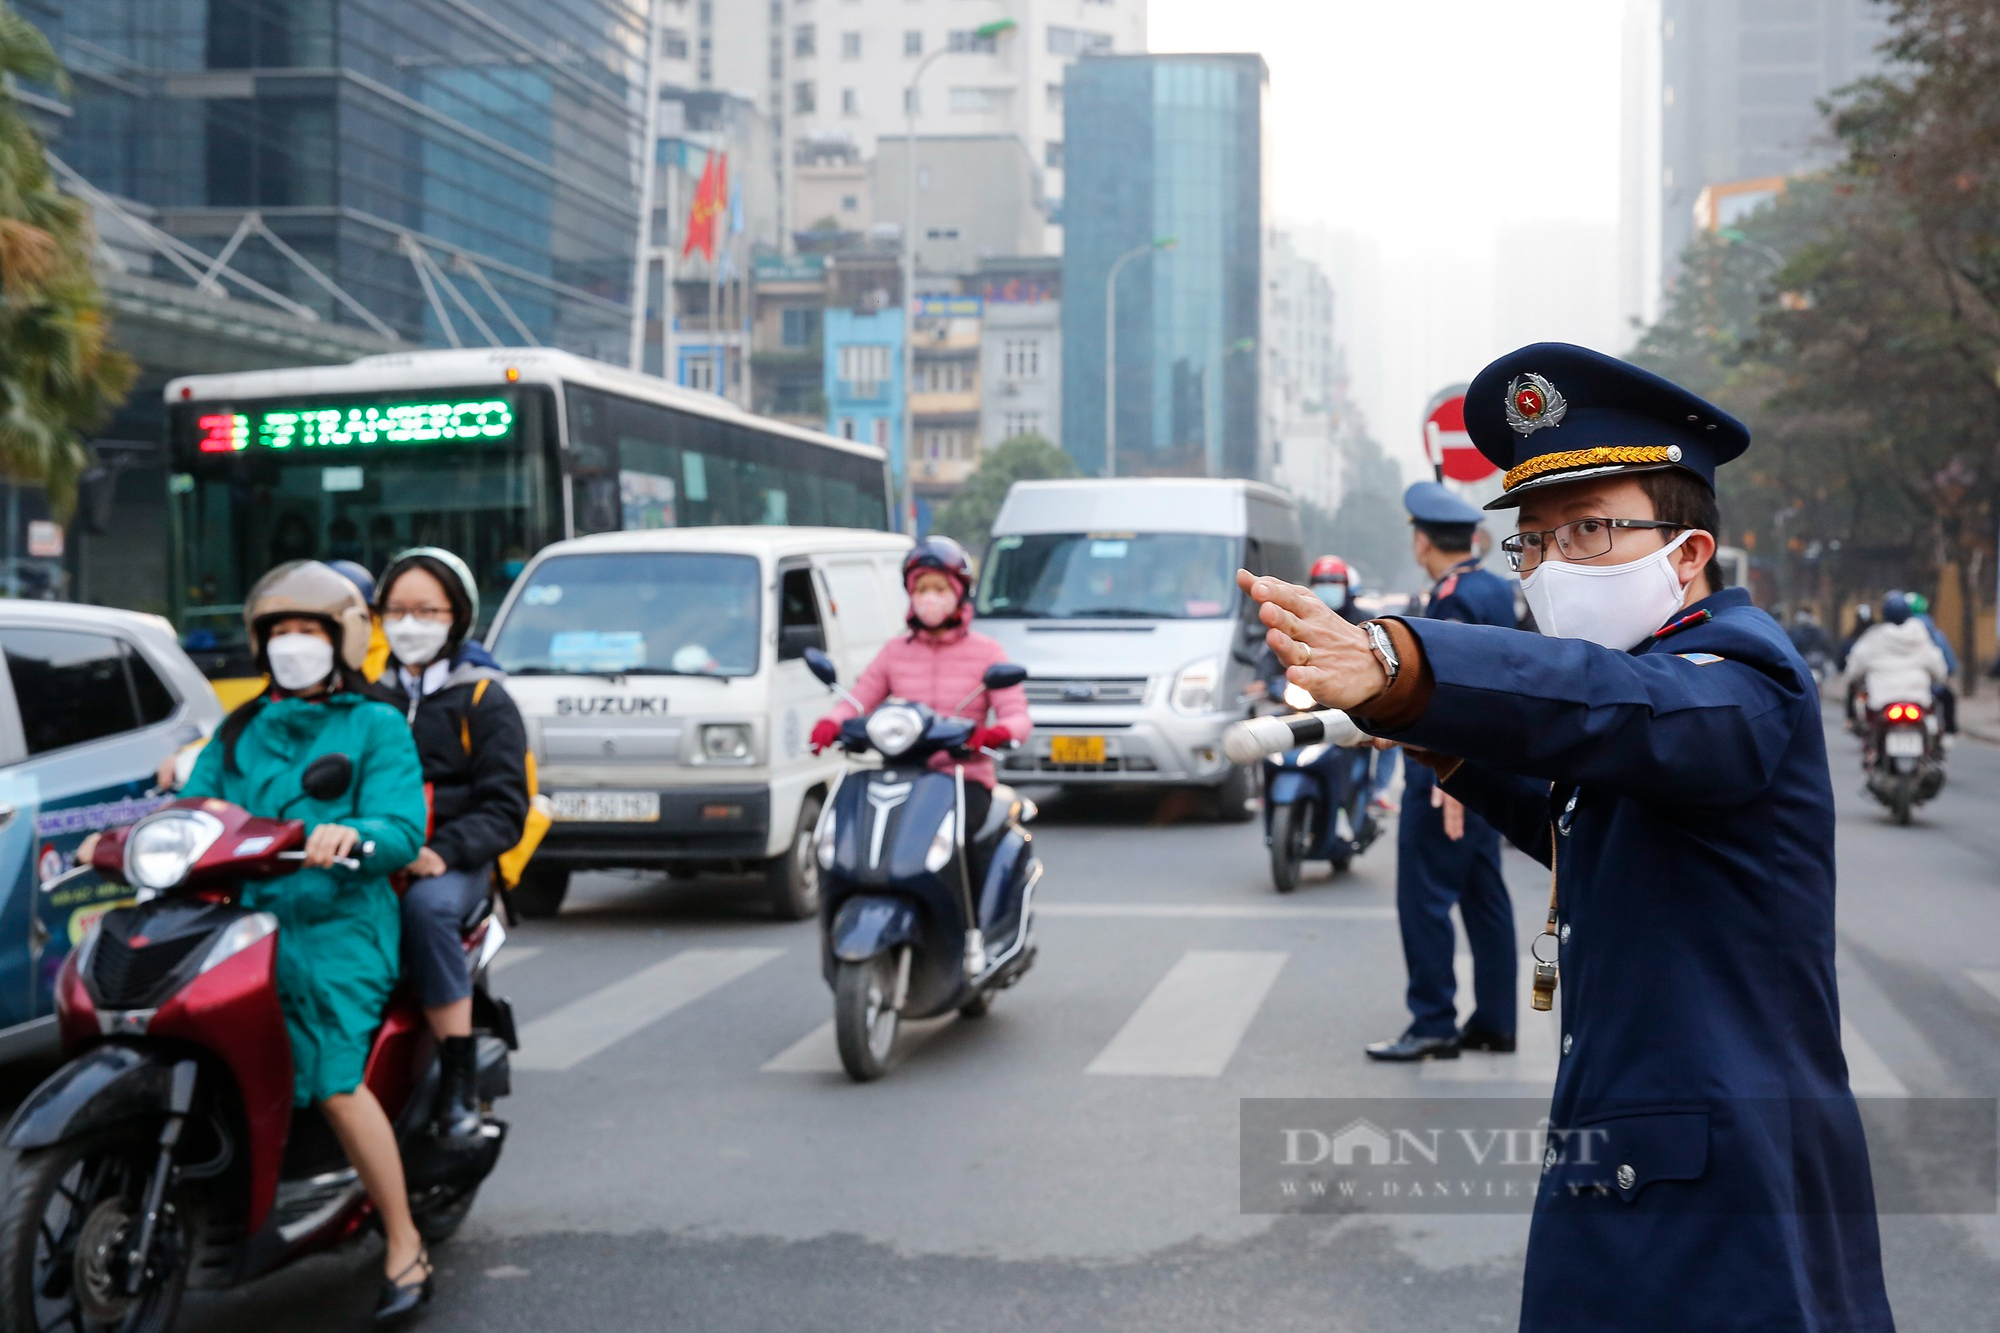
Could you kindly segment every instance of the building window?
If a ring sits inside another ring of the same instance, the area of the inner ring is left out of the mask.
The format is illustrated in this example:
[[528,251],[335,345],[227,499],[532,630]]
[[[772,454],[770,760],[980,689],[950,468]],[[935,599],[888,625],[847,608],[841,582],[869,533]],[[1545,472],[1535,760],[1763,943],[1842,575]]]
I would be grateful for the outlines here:
[[906,30],[903,37],[903,49],[906,56],[921,56],[923,52],[923,33],[919,30]]
[[971,362],[951,361],[938,361],[925,364],[922,368],[920,379],[922,391],[932,393],[952,393],[973,391],[976,387],[976,373]]
[[968,462],[977,459],[977,440],[972,432],[958,428],[932,428],[921,432],[923,457],[933,462]]
[[852,60],[860,59],[862,52],[862,34],[856,30],[842,33],[842,44],[841,53],[843,59]]
[[1062,83],[1050,83],[1045,86],[1045,97],[1046,109],[1052,112],[1061,112],[1064,107],[1064,89]]
[[1108,52],[1113,48],[1111,35],[1052,25],[1047,30],[1047,44],[1049,53],[1062,56],[1097,54]]
[[797,24],[794,34],[794,56],[800,58],[810,58],[816,55],[816,38],[814,25],[810,23]]
[[914,87],[906,87],[903,96],[903,108],[906,115],[915,115],[920,113],[921,109],[920,89]]
[[1041,435],[1041,413],[1032,411],[1006,413],[1002,416],[1003,439],[1011,439],[1026,435]]
[[873,441],[875,445],[886,450],[890,443],[890,424],[887,418],[878,418],[873,421]]
[[1039,379],[1041,375],[1041,342],[1037,339],[1026,338],[1022,339],[1007,339],[1003,341],[1003,373],[1009,378],[1027,380]]
[[885,344],[849,344],[839,348],[839,376],[849,394],[856,397],[872,397],[878,394],[890,375],[890,347]]
[[715,366],[712,352],[705,348],[689,349],[685,362],[685,375],[684,380],[686,387],[706,392],[716,392]]
[[856,423],[853,418],[843,418],[840,422],[840,435],[847,440],[853,440],[857,439]]
[[1064,144],[1060,141],[1047,141],[1045,145],[1044,160],[1046,168],[1059,169],[1064,166]]
[[858,211],[859,204],[857,195],[842,195],[840,205],[841,210],[845,212],[854,212]]
[[858,90],[851,88],[842,90],[842,111],[845,116],[856,116],[860,114],[860,96]]
[[683,29],[665,28],[662,34],[662,53],[667,59],[684,60],[688,58],[690,49],[687,34]]
[[801,81],[793,85],[793,109],[795,114],[813,114],[816,109],[816,91],[814,83],[810,81]]
[[809,307],[784,308],[781,313],[781,344],[787,348],[808,348],[819,338],[821,326],[821,310]]
[[949,94],[949,110],[956,114],[1004,115],[1010,109],[1012,89],[1004,87],[953,87]]

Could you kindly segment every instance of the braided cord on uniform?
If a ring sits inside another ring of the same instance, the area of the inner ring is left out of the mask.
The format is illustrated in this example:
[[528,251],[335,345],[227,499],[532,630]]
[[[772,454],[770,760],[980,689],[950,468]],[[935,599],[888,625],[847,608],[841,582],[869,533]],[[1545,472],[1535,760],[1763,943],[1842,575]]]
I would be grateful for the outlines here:
[[1598,446],[1590,448],[1540,455],[1510,469],[1503,478],[1503,490],[1509,490],[1526,481],[1553,471],[1587,466],[1612,464],[1660,463],[1677,461],[1678,449],[1671,452],[1668,446]]

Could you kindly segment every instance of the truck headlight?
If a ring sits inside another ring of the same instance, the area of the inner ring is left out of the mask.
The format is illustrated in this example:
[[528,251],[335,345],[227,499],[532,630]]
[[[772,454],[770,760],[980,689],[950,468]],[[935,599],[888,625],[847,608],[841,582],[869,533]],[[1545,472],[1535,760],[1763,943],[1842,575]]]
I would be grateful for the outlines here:
[[190,870],[223,834],[223,825],[215,816],[199,810],[175,809],[162,812],[140,821],[128,835],[124,851],[124,868],[127,882],[136,889],[160,892],[182,883]]
[[879,753],[888,758],[899,757],[911,748],[923,735],[925,728],[924,718],[918,710],[907,705],[893,704],[880,707],[868,717],[865,729],[870,742]]
[[924,864],[926,870],[934,873],[941,870],[950,860],[955,849],[956,811],[947,811],[940,823],[925,857]]
[[744,762],[752,757],[752,731],[748,725],[739,723],[706,724],[701,727],[701,745],[704,758],[711,761],[726,762]]
[[1183,667],[1175,679],[1172,695],[1173,705],[1178,712],[1197,714],[1216,712],[1222,671],[1214,659],[1203,659]]

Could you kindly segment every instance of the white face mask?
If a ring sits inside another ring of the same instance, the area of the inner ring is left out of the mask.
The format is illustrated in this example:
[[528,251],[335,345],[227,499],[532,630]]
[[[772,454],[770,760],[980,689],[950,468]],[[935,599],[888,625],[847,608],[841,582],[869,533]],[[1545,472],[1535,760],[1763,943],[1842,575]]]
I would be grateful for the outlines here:
[[1687,531],[1652,556],[1625,564],[1597,566],[1546,559],[1520,581],[1540,633],[1552,637],[1581,639],[1624,652],[1631,649],[1663,625],[1670,615],[1684,603],[1686,592],[1672,565],[1672,555],[1693,533]]
[[951,592],[923,591],[911,594],[912,611],[921,624],[931,628],[938,628],[951,618],[959,603],[958,597]]
[[1337,610],[1346,606],[1348,601],[1348,584],[1335,582],[1325,582],[1312,585],[1312,591],[1329,607]]
[[384,621],[384,634],[398,662],[417,669],[431,662],[443,648],[450,635],[450,623],[439,623],[406,616]]
[[267,646],[266,654],[273,679],[280,688],[294,692],[307,689],[325,680],[333,672],[334,656],[333,645],[325,639],[314,635],[296,632],[277,635],[271,638]]

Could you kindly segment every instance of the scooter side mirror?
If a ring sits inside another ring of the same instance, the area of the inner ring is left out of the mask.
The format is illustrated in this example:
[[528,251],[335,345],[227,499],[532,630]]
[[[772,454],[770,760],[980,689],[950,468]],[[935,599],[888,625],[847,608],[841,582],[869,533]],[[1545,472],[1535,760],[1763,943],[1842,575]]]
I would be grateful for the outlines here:
[[987,668],[983,677],[984,688],[990,692],[1009,688],[1019,685],[1028,678],[1029,672],[1026,667],[1010,663],[1000,663]]
[[353,783],[354,767],[351,758],[343,753],[335,752],[319,756],[308,765],[301,776],[300,785],[304,794],[322,802],[331,801],[345,794]]
[[802,657],[809,671],[822,683],[830,688],[835,686],[837,679],[837,673],[834,663],[825,651],[816,647],[806,647],[802,653]]

